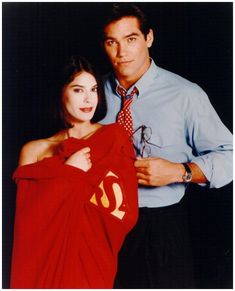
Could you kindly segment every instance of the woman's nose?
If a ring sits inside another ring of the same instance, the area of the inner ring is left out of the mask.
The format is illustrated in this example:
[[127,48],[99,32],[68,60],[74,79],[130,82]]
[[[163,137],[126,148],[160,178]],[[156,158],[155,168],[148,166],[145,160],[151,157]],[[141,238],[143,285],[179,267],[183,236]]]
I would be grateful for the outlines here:
[[84,98],[84,102],[88,103],[90,101],[91,97],[92,96],[88,93],[90,92],[85,92]]

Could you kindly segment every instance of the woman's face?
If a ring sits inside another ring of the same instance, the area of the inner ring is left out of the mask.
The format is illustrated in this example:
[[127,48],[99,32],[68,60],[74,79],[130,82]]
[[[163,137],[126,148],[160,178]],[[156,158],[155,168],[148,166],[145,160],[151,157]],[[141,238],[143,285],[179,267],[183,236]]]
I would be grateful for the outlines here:
[[64,87],[62,95],[63,101],[64,106],[67,113],[67,119],[71,124],[85,122],[91,120],[95,112],[98,103],[97,82],[94,76],[92,74],[82,71],[84,72],[79,73],[74,77],[73,81],[68,84]]

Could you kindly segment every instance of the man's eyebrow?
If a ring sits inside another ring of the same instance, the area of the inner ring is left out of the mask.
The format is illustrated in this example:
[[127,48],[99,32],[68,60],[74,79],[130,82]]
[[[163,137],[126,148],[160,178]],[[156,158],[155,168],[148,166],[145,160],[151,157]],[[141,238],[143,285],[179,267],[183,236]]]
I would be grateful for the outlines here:
[[[141,34],[137,33],[133,32],[134,33],[131,33],[127,35],[126,35],[122,38],[127,38],[135,36],[139,36]],[[111,36],[106,36],[104,39],[104,41],[109,40],[116,40],[116,38]]]
[[105,36],[104,39],[104,41],[109,40],[115,40],[115,38],[110,36]]
[[128,38],[134,36],[139,36],[139,33],[134,33],[134,32],[130,34],[125,36],[124,38]]

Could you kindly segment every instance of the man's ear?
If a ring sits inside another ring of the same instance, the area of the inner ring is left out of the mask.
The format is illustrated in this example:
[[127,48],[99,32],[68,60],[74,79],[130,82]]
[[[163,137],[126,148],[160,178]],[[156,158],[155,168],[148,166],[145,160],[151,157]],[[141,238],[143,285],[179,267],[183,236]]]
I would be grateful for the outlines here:
[[151,47],[154,40],[154,36],[153,31],[151,28],[146,36],[147,47],[150,48]]

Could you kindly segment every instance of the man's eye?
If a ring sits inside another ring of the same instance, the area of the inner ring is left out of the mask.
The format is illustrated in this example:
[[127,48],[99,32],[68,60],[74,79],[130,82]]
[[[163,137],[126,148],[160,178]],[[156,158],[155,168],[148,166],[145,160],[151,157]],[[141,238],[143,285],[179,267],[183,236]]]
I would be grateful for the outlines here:
[[136,41],[136,38],[135,37],[131,37],[127,39],[128,43],[130,43]]
[[111,46],[111,47],[116,45],[116,41],[110,40],[108,40],[105,42],[107,46]]

